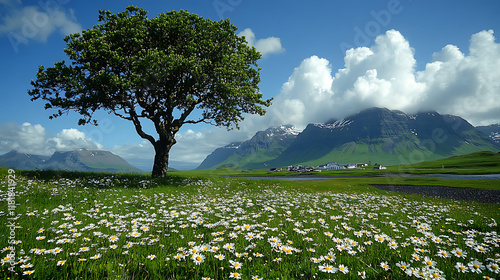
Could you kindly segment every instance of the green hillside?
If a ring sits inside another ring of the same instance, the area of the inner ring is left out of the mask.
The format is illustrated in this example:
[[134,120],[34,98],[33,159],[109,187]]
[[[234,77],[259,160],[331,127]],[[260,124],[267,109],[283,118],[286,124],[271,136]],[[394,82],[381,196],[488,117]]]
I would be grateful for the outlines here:
[[498,153],[487,151],[483,151],[464,155],[451,157],[443,159],[412,164],[398,167],[397,170],[401,172],[422,173],[444,173],[477,174],[496,174],[500,173],[500,153]]

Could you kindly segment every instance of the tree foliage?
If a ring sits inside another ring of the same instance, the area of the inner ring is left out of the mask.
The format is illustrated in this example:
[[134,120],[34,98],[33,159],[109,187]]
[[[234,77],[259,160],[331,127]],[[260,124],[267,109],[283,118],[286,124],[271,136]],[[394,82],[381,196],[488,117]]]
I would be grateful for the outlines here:
[[[99,11],[99,24],[94,27],[65,37],[67,47],[65,51],[72,63],[58,62],[51,68],[39,67],[36,80],[31,82],[33,89],[28,91],[32,101],[39,99],[46,100],[45,109],[54,108],[58,110],[50,118],[58,117],[70,111],[77,111],[81,116],[79,125],[90,123],[98,125],[92,114],[98,110],[105,110],[133,123],[138,134],[154,146],[156,152],[153,176],[165,176],[168,165],[168,152],[175,141],[174,136],[184,124],[208,123],[230,129],[241,121],[246,113],[264,115],[264,106],[270,106],[271,100],[263,100],[258,87],[260,76],[257,61],[261,56],[254,47],[248,46],[244,38],[237,35],[236,28],[229,20],[213,21],[185,11],[171,11],[149,19],[145,10],[135,7],[129,7],[123,12],[114,15],[108,11]],[[142,121],[152,121],[158,134],[156,138],[143,130]],[[200,113],[191,114],[195,110]]]

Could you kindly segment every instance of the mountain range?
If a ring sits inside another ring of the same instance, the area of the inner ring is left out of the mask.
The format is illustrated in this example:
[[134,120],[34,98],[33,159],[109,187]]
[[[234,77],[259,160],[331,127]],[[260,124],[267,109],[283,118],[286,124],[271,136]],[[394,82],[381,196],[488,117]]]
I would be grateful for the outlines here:
[[212,169],[221,167],[250,169],[257,168],[280,167],[299,164],[316,166],[330,162],[347,163],[360,163],[394,165],[421,162],[481,151],[500,151],[498,140],[499,126],[475,127],[459,116],[443,115],[436,112],[426,112],[410,115],[400,111],[383,108],[370,108],[341,120],[333,119],[323,124],[309,124],[301,133],[292,126],[280,126],[261,131],[247,141],[231,144],[217,149],[204,160],[197,169]]
[[143,173],[143,171],[131,165],[122,158],[108,151],[81,149],[71,151],[57,151],[51,156],[44,156],[22,153],[16,151],[12,151],[0,156],[0,166],[10,168],[24,170],[59,170],[97,172],[124,173]]

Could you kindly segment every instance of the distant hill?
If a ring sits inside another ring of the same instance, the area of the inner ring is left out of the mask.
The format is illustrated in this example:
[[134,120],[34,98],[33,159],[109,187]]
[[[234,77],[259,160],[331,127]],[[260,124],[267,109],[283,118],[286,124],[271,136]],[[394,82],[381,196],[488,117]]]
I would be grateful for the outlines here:
[[440,172],[443,172],[442,168],[446,166],[446,169],[455,168],[460,168],[464,169],[471,170],[479,169],[483,171],[488,168],[496,168],[497,171],[500,166],[500,153],[488,152],[477,152],[469,154],[458,156],[432,161],[428,161],[419,163],[408,166],[417,169],[424,169],[427,171],[430,169],[436,169]]
[[26,170],[32,170],[36,169],[45,170],[57,170],[80,171],[105,172],[118,173],[143,173],[143,171],[131,165],[120,157],[108,151],[81,149],[64,152],[56,152],[50,157],[21,153],[14,151],[8,153],[0,156],[0,166],[17,169]]
[[[391,165],[408,164],[483,151],[500,151],[500,146],[461,117],[449,115],[442,115],[436,112],[423,112],[412,116],[400,111],[393,111],[383,108],[371,108],[341,120],[332,120],[323,124],[310,124],[300,133],[283,142],[275,141],[272,149],[265,147],[258,149],[250,153],[238,153],[239,147],[226,159],[218,164],[212,164],[212,166],[228,165],[226,167],[250,168],[280,167],[295,164],[311,165],[315,166],[329,162],[348,163],[365,163]],[[266,138],[265,133],[259,132],[250,140],[242,143],[250,142],[259,134],[260,142],[271,142]]]
[[21,153],[14,150],[0,156],[0,166],[4,167],[17,169],[24,170],[31,170],[36,169],[45,164],[50,158],[50,156],[44,156]]

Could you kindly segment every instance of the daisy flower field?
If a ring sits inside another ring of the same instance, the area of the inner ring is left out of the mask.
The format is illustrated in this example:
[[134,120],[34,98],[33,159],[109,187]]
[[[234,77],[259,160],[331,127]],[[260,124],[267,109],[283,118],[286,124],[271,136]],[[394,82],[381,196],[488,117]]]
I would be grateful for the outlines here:
[[[196,178],[178,175],[159,180],[144,176],[96,174],[72,175],[54,173],[53,177],[16,176],[14,189],[9,190],[7,176],[2,177],[0,197],[0,279],[498,279],[500,271],[500,239],[497,222],[500,217],[499,205],[439,199],[383,191],[370,187],[336,186],[328,180],[312,182],[290,182],[213,177]],[[13,199],[17,206],[8,208]]]

